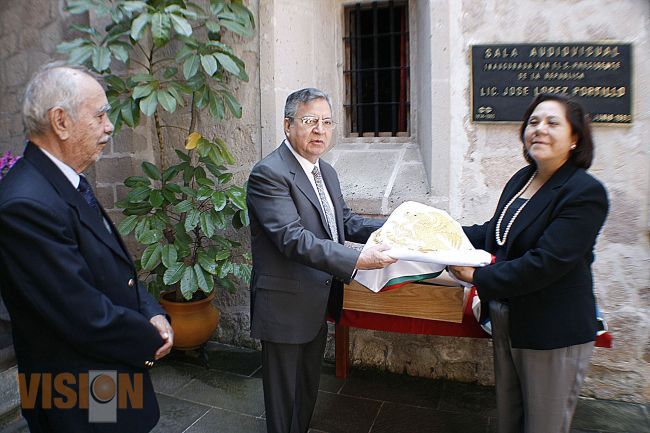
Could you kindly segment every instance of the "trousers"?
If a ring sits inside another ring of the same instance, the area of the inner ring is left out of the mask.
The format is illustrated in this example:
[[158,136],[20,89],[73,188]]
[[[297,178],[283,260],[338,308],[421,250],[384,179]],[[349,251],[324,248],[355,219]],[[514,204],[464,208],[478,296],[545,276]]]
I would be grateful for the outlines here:
[[498,433],[568,433],[570,428],[578,397],[593,350],[594,343],[592,342],[549,350],[520,349],[511,347],[509,328],[509,306],[496,301],[490,301],[489,307],[492,330],[498,422]]

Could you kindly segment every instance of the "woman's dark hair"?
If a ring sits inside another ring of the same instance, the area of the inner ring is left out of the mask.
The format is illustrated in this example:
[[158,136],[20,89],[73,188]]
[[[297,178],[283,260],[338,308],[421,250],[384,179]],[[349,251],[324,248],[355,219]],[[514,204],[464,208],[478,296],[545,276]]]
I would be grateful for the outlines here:
[[572,134],[577,135],[576,148],[570,152],[570,159],[574,165],[580,168],[588,169],[591,165],[593,158],[594,150],[589,117],[585,113],[581,105],[575,100],[560,94],[538,94],[531,103],[524,113],[522,124],[520,128],[520,138],[523,144],[523,153],[524,157],[528,163],[535,165],[535,162],[528,153],[525,143],[525,131],[530,117],[537,106],[544,101],[557,101],[565,107],[566,117],[571,127]]

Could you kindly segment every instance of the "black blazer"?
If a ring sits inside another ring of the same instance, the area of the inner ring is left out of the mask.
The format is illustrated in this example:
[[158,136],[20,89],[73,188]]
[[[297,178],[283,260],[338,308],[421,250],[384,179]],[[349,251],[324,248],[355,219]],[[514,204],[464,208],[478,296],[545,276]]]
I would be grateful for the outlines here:
[[[509,299],[510,309],[510,333],[513,348],[551,349],[594,341],[596,336],[595,301],[593,290],[591,266],[596,238],[605,220],[608,210],[608,199],[604,186],[584,170],[575,167],[569,160],[537,191],[512,225],[505,246],[507,259],[474,271],[474,282],[482,302],[483,311],[487,311],[489,300]],[[496,222],[504,206],[523,186],[532,175],[536,167],[528,166],[517,172],[505,185],[493,218],[484,224],[463,228],[474,247],[494,252],[496,246],[495,235]]]
[[136,270],[114,226],[110,223],[113,234],[108,232],[99,215],[93,211],[58,168],[38,147],[29,143],[24,154],[0,184],[0,288],[11,317],[15,349],[20,374],[71,372],[75,377],[90,370],[116,370],[117,374],[126,373],[133,378],[135,373],[143,374],[144,404],[143,409],[117,409],[117,423],[88,425],[88,411],[75,406],[71,409],[41,409],[39,399],[34,410],[22,410],[29,423],[49,426],[49,431],[66,432],[145,432],[153,428],[159,417],[159,410],[144,362],[153,361],[154,353],[163,343],[158,331],[149,323],[149,318],[164,312],[137,281]]
[[343,246],[344,240],[365,243],[372,232],[381,226],[385,220],[363,218],[351,212],[344,201],[337,175],[334,168],[321,159],[319,163],[323,179],[332,199],[339,235],[338,242],[333,242],[317,195],[302,167],[284,143],[254,166],[249,178],[247,197],[250,222],[253,264],[251,287],[251,336],[269,342],[299,344],[313,340],[322,326],[327,310],[336,320],[340,315],[343,297],[343,282],[349,282],[360,252]]

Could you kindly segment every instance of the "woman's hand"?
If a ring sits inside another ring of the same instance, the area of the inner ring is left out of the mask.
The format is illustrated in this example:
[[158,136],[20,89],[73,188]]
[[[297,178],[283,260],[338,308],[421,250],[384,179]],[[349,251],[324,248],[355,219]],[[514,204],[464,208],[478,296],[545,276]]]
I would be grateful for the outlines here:
[[453,266],[449,265],[448,269],[457,279],[473,284],[473,275],[476,268],[467,266]]

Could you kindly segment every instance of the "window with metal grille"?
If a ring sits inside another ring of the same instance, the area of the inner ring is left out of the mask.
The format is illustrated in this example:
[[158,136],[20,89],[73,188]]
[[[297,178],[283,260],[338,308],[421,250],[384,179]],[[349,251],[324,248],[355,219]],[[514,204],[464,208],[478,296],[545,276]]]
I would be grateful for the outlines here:
[[346,32],[344,43],[346,54],[346,66],[344,73],[346,88],[346,98],[345,109],[348,133],[351,137],[374,136],[409,136],[409,45],[408,6],[407,1],[387,1],[385,2],[359,3],[344,8]]

